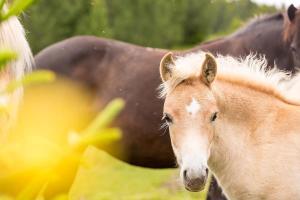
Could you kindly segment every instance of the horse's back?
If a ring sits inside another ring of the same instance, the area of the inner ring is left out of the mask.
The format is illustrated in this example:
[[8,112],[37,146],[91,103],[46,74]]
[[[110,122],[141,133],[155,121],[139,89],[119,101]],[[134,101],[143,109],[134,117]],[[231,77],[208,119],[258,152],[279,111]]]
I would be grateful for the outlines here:
[[162,129],[160,131],[162,102],[158,97],[157,88],[160,84],[159,71],[158,67],[161,58],[166,52],[165,50],[146,48],[113,40],[99,38],[91,36],[78,36],[62,41],[51,46],[40,52],[35,58],[36,63],[38,68],[49,69],[54,71],[59,74],[80,82],[88,86],[92,89],[97,96],[95,105],[101,105],[96,109],[99,110],[107,103],[111,100],[117,97],[123,98],[126,103],[126,107],[116,121],[115,125],[120,127],[123,132],[123,137],[121,142],[128,157],[128,161],[133,164],[151,167],[171,167],[175,164],[171,147],[168,135],[163,135]]
[[[54,44],[44,49],[35,56],[35,62],[38,68],[50,69],[62,75],[66,75],[70,78],[79,79],[83,78],[87,82],[96,79],[103,79],[107,74],[109,70],[113,70],[117,67],[124,70],[128,68],[132,68],[135,61],[143,60],[136,64],[148,69],[148,66],[153,66],[158,64],[160,58],[163,54],[158,52],[160,50],[153,50],[150,55],[146,54],[147,48],[142,47],[114,40],[106,39],[93,36],[76,36]],[[158,58],[157,62],[153,62],[152,56],[155,56]],[[103,77],[99,77],[100,73],[96,70],[100,70],[101,67],[101,73]],[[97,73],[97,78],[92,76]]]

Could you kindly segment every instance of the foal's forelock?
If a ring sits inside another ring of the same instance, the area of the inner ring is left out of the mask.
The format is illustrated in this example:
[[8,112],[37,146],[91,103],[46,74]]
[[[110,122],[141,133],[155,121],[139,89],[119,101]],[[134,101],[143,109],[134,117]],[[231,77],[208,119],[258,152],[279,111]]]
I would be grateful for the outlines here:
[[176,86],[177,86],[184,81],[193,77],[196,77],[200,75],[201,70],[203,62],[204,62],[206,53],[201,51],[197,53],[195,53],[189,54],[185,56],[181,57],[177,56],[175,61],[174,59],[174,64],[170,65],[169,67],[172,72],[172,77],[168,80],[162,83],[159,88],[160,88],[160,97],[164,97],[169,93],[174,90]]
[[[238,84],[266,93],[279,99],[288,104],[300,105],[299,98],[295,98],[295,95],[289,95],[291,94],[287,89],[288,83],[293,80],[290,73],[278,70],[276,67],[269,69],[267,61],[265,57],[264,57],[251,54],[244,58],[236,58],[229,56],[223,56],[219,55],[215,58],[218,65],[218,71],[216,79],[227,81]],[[179,85],[184,82],[188,82],[189,80],[199,76],[199,72],[203,63],[205,52],[200,51],[200,52],[186,55],[182,57],[177,57],[174,63],[171,67],[173,73],[171,78],[160,85],[160,97],[165,97],[169,94]]]

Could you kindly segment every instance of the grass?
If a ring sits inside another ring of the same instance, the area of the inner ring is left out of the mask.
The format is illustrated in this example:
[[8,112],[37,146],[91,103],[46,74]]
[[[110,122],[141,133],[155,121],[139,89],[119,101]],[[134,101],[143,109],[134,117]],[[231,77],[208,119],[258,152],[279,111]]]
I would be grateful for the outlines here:
[[148,200],[152,199],[159,200],[172,199],[176,200],[183,199],[189,200],[190,199],[204,199],[204,193],[191,193],[184,190],[182,186],[178,182],[178,169],[150,169],[133,166],[115,159],[106,153],[93,147],[89,147],[83,156],[82,163],[69,194],[69,199],[76,200],[86,199],[89,200],[109,200],[114,199],[123,200]]
[[[45,200],[44,196],[56,196],[50,200],[111,200],[118,199],[134,200],[187,199],[203,199],[204,194],[187,192],[178,182],[178,169],[150,169],[133,166],[116,159],[104,152],[96,148],[91,146],[86,149],[83,154],[76,154],[76,160],[75,164],[67,159],[65,159],[62,165],[49,172],[45,171],[58,156],[57,147],[64,147],[69,137],[69,133],[80,132],[86,127],[95,116],[90,107],[92,98],[90,94],[82,88],[67,81],[56,82],[56,83],[30,87],[25,90],[24,100],[20,109],[19,117],[17,125],[9,136],[10,144],[18,144],[11,147],[18,147],[12,150],[13,154],[9,151],[0,157],[0,165],[4,163],[7,168],[1,168],[0,179],[7,174],[25,169],[32,164],[38,164],[40,170],[45,173],[46,183],[47,189],[44,190],[44,185],[37,181],[37,186],[41,186],[35,191],[40,196],[37,198],[28,198],[27,191],[35,188],[30,186],[30,180],[35,177],[41,178],[39,170],[35,170],[28,172],[28,180],[24,180],[16,175],[12,177],[12,180],[0,182],[0,200],[11,200],[16,199],[8,196],[16,193],[18,197],[25,197],[17,199],[28,200]],[[78,171],[76,172],[78,161],[80,161]],[[93,126],[89,126],[88,130],[93,129]],[[104,121],[107,121],[107,115]]]
[[[93,147],[88,147],[84,154],[78,171],[72,186],[68,194],[60,194],[51,200],[167,200],[195,200],[193,199],[201,200],[205,199],[205,192],[199,193],[192,193],[185,190],[178,182],[178,169],[151,169],[133,166],[118,160],[109,155],[105,152]],[[0,194],[0,200],[15,200],[14,198]],[[35,200],[45,200],[42,196]]]

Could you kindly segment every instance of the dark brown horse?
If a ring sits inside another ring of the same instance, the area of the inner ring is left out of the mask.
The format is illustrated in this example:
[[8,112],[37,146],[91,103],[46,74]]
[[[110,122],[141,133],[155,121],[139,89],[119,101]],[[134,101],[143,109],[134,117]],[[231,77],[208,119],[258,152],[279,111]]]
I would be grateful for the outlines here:
[[295,65],[300,66],[300,31],[298,27],[300,27],[300,10],[295,7],[292,5],[288,8],[287,17],[288,20],[285,20],[284,39],[285,42],[289,44],[290,44],[290,49],[293,55],[293,58]]
[[[132,164],[148,167],[175,167],[175,162],[168,135],[160,129],[163,101],[157,98],[157,88],[160,83],[160,79],[158,66],[162,56],[169,50],[147,48],[117,41],[88,36],[80,36],[71,38],[55,44],[41,51],[35,58],[36,63],[38,68],[44,68],[53,70],[59,74],[80,82],[84,84],[96,94],[95,102],[100,106],[94,109],[98,110],[109,101],[116,97],[121,97],[127,102],[126,107],[117,120],[115,124],[123,129],[123,138],[120,142],[123,149],[127,154],[126,161]],[[247,25],[236,32],[226,37],[199,45],[191,50],[176,52],[178,54],[184,54],[202,49],[209,51],[215,54],[229,54],[233,56],[245,56],[251,52],[255,53],[264,54],[272,66],[276,63],[279,68],[288,71],[294,71],[295,67],[290,47],[290,43],[283,39],[285,14],[277,13],[277,14],[266,16],[253,20]],[[214,199],[220,198],[220,193],[211,193],[211,198]]]

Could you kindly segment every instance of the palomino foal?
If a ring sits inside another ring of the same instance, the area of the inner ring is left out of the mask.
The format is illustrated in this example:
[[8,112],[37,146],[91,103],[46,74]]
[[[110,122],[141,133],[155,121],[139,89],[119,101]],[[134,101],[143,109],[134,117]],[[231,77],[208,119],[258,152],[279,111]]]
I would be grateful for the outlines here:
[[300,199],[300,105],[288,98],[280,88],[284,86],[280,83],[290,76],[276,70],[266,71],[267,64],[264,58],[259,59],[249,56],[244,60],[240,60],[229,57],[214,57],[210,54],[201,52],[173,59],[170,53],[164,56],[161,62],[160,69],[162,81],[162,95],[165,99],[164,108],[164,119],[169,127],[172,144],[179,165],[181,169],[181,177],[187,190],[196,191],[203,189],[206,181],[208,168],[212,171],[229,199],[238,199],[242,200],[259,199],[281,200],[286,199]]

